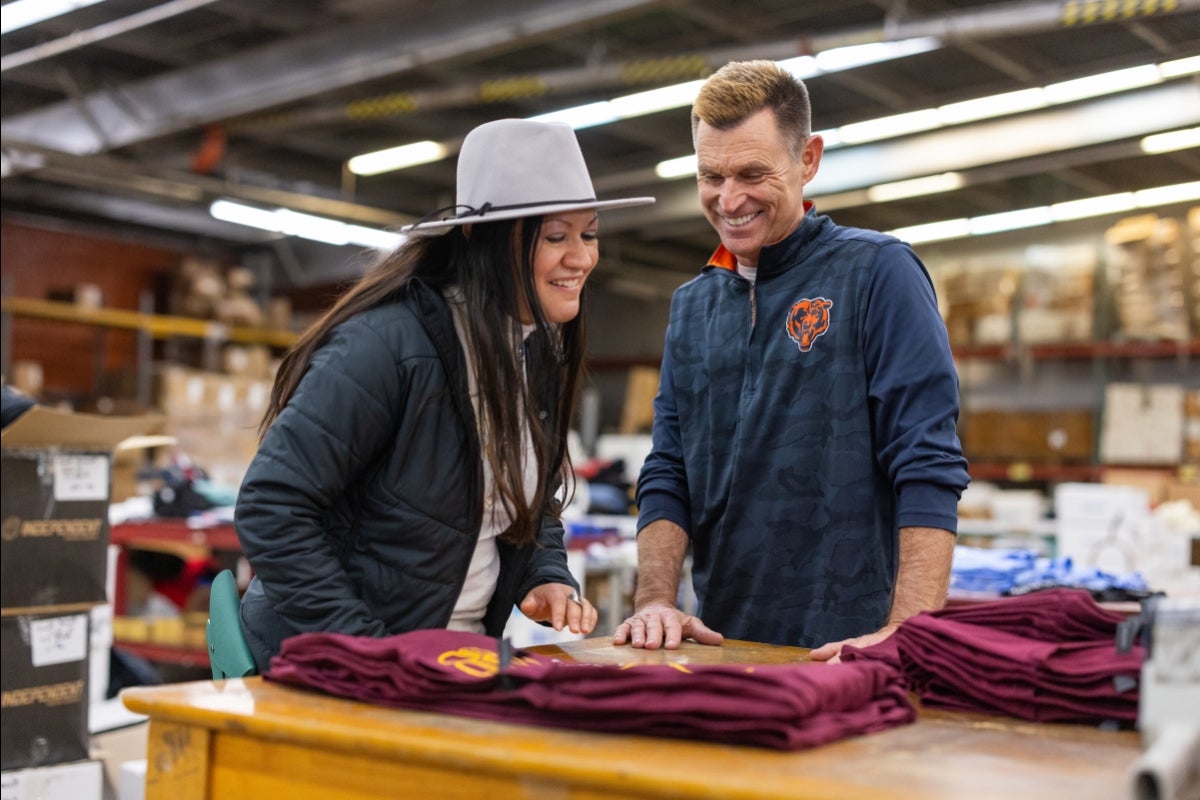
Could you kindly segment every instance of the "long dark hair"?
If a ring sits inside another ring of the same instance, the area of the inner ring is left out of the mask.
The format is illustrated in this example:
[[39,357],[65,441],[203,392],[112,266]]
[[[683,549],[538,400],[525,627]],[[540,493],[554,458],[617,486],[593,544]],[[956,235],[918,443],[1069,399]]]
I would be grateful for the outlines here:
[[[586,329],[582,301],[578,317],[558,326],[547,323],[537,298],[532,261],[540,235],[542,216],[472,225],[468,235],[459,226],[440,236],[411,238],[346,291],[318,321],[308,328],[282,359],[259,432],[262,436],[290,401],[317,350],[327,341],[333,329],[358,314],[388,301],[415,278],[440,291],[457,286],[465,301],[465,334],[478,389],[483,452],[493,474],[499,499],[514,520],[503,538],[519,545],[535,541],[547,503],[555,514],[562,508],[555,492],[561,484],[573,491],[573,475],[566,443],[582,381]],[[529,429],[538,468],[538,486],[533,503],[528,502],[524,488],[524,428]],[[521,308],[531,311],[535,330],[522,349]],[[554,409],[541,408],[542,399],[553,397]]]

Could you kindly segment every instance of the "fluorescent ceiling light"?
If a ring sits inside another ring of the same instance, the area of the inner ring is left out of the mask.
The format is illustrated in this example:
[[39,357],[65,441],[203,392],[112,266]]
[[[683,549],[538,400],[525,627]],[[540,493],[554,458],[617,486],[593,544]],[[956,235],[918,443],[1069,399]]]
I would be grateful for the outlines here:
[[1134,192],[1134,198],[1138,207],[1142,208],[1186,202],[1200,201],[1200,181],[1191,182],[1158,187]]
[[919,37],[910,39],[884,42],[878,42],[835,48],[818,53],[815,58],[821,72],[831,72],[847,70],[863,66],[926,52],[940,48],[941,42],[935,37]]
[[609,104],[614,114],[619,118],[629,118],[654,113],[668,109],[689,106],[693,103],[704,80],[696,80],[615,98]]
[[347,168],[352,172],[359,175],[372,175],[442,159],[448,154],[448,148],[444,145],[430,140],[426,140],[368,153],[351,158],[347,163]]
[[1141,150],[1148,154],[1155,154],[1168,152],[1200,146],[1200,127],[1176,130],[1144,137],[1140,142]]
[[1180,77],[1200,72],[1200,56],[1194,56],[1163,63],[1159,65],[1161,76],[1165,79]]
[[981,120],[1039,109],[1047,104],[1042,87],[1035,87],[940,106],[937,110],[939,118],[943,124],[950,125]]
[[1122,193],[972,218],[960,218],[895,229],[887,232],[911,244],[918,244],[1026,228],[1055,222],[1121,213],[1136,209],[1200,201],[1200,181],[1190,182],[1147,189],[1131,193]]
[[659,162],[655,168],[656,175],[663,179],[671,179],[696,174],[698,157],[694,154],[684,156]]
[[356,245],[379,250],[391,250],[408,239],[405,235],[347,223],[329,218],[294,211],[286,208],[264,209],[227,200],[217,200],[210,205],[210,213],[214,218],[259,229],[336,245]]
[[0,7],[0,33],[5,33],[37,23],[102,1],[103,0],[16,0]]
[[619,119],[613,110],[611,101],[601,101],[593,103],[554,111],[532,117],[529,119],[546,122],[563,122],[575,129],[579,129],[613,122]]
[[1049,85],[1044,90],[1048,101],[1052,103],[1063,103],[1140,88],[1161,82],[1162,76],[1158,65],[1150,64],[1085,77]]
[[821,69],[818,65],[816,57],[811,55],[805,55],[776,62],[778,66],[800,80],[805,80],[816,76],[821,73]]
[[340,221],[299,212],[284,208],[280,208],[273,212],[273,216],[277,221],[278,231],[290,236],[298,236],[335,245],[344,245],[349,243],[349,234],[346,223]]
[[1050,208],[1054,221],[1066,221],[1087,218],[1107,214],[1124,213],[1136,209],[1134,196],[1132,192],[1119,193],[1052,204]]
[[942,124],[935,109],[925,109],[844,125],[838,128],[839,136],[844,144],[852,145],[902,136],[938,128]]
[[887,202],[895,200],[955,190],[964,186],[963,176],[955,171],[940,174],[876,185],[867,189],[867,197],[872,202]]
[[1048,224],[1054,220],[1048,205],[1030,208],[1010,211],[970,218],[970,230],[973,235],[982,235],[1037,226]]
[[905,227],[889,231],[894,236],[912,244],[966,237],[971,235],[970,222],[967,218],[954,219]]

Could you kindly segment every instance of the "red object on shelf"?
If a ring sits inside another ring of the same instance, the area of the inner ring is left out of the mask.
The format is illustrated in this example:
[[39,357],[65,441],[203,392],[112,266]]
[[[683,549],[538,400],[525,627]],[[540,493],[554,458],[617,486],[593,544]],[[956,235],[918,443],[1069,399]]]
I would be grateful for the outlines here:
[[189,527],[186,521],[181,519],[157,519],[145,522],[132,522],[122,523],[112,526],[110,533],[110,543],[123,546],[133,546],[139,543],[181,543],[221,550],[241,550],[233,524],[224,523],[208,527],[197,528]]
[[193,528],[183,519],[160,519],[147,521],[119,523],[110,527],[110,543],[121,547],[117,559],[113,601],[114,611],[117,615],[126,613],[125,577],[128,566],[128,549],[159,544],[182,544],[214,550],[222,550],[240,552],[241,547],[233,524],[224,523],[207,527]]

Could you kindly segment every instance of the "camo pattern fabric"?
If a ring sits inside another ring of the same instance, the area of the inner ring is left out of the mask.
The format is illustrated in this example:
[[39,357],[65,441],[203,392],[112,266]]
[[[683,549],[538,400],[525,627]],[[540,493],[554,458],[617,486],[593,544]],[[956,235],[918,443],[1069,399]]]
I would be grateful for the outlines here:
[[956,431],[959,405],[957,375],[930,278],[911,248],[891,236],[840,226],[810,210],[790,237],[761,251],[756,284],[717,264],[730,261],[723,247],[701,274],[675,291],[666,336],[660,384],[654,407],[653,446],[638,482],[639,529],[660,518],[675,521],[691,536],[694,584],[703,622],[731,638],[809,647],[870,632],[881,627],[889,610],[898,561],[898,528],[911,525],[956,530],[958,498],[969,480]]

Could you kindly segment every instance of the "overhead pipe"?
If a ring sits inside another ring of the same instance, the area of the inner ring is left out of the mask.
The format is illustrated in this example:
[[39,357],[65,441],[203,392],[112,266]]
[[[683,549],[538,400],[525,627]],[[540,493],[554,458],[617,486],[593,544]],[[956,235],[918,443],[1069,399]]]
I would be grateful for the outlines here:
[[369,17],[307,36],[290,39],[120,85],[119,92],[104,90],[3,118],[6,133],[16,139],[75,154],[95,153],[249,114],[264,108],[300,101],[369,81],[484,53],[506,52],[525,42],[546,38],[616,18],[626,18],[650,5],[660,6],[668,0],[594,0],[565,8],[562,0],[523,0],[486,15],[423,15],[400,31]]
[[0,57],[0,73],[23,66],[133,31],[175,16],[189,12],[213,3],[218,0],[171,0],[171,1],[101,25],[90,29],[73,32],[69,35]]
[[987,8],[953,12],[929,18],[902,20],[890,15],[881,24],[743,47],[715,49],[703,52],[525,74],[459,86],[378,95],[339,105],[248,116],[229,121],[228,130],[250,134],[323,124],[387,118],[423,111],[453,108],[612,87],[640,87],[703,78],[730,61],[754,58],[781,60],[848,46],[930,37],[946,42],[978,40],[1003,35],[1048,30],[1058,27],[1117,22],[1200,8],[1200,0],[1071,0],[1051,2],[1021,0]]

